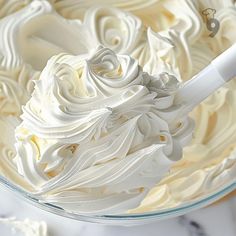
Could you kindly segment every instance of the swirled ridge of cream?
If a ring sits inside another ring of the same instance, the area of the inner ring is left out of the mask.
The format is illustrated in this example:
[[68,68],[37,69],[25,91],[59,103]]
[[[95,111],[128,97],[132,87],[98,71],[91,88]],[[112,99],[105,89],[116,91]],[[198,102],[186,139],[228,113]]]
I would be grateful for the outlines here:
[[17,171],[17,167],[13,161],[16,155],[16,151],[14,147],[15,143],[15,128],[19,125],[21,121],[19,118],[11,116],[1,116],[0,119],[0,130],[1,134],[0,143],[0,170],[1,176],[3,176],[9,181],[14,184],[15,184],[24,188],[25,190],[32,191],[32,188]]
[[157,74],[160,72],[168,72],[179,78],[177,67],[172,65],[166,61],[163,63],[162,57],[170,53],[173,49],[173,43],[165,37],[154,33],[151,29],[146,29],[139,18],[129,13],[113,8],[104,6],[94,7],[87,11],[82,22],[74,19],[72,20],[65,19],[54,10],[50,3],[44,0],[40,1],[35,0],[24,8],[6,17],[0,21],[0,41],[1,39],[0,50],[1,56],[0,61],[0,65],[7,70],[11,70],[26,65],[31,66],[34,71],[41,71],[50,57],[59,53],[69,53],[75,55],[87,53],[98,45],[102,45],[108,47],[118,53],[126,53],[137,59],[142,67],[149,73],[153,74],[154,68],[158,68]]
[[35,189],[35,193],[48,202],[52,203],[70,211],[84,213],[112,213],[123,212],[138,205],[150,188],[159,181],[168,171],[171,165],[182,157],[182,148],[191,139],[193,123],[187,116],[173,121],[180,107],[174,104],[174,95],[179,83],[174,77],[167,74],[160,74],[158,79],[143,72],[137,61],[127,55],[117,54],[108,48],[100,47],[88,55],[71,56],[66,54],[60,54],[50,59],[42,73],[39,80],[35,82],[35,89],[28,103],[23,107],[22,122],[16,129],[16,146],[17,154],[15,159],[19,172]]
[[47,60],[52,56],[64,52],[75,54],[85,53],[87,51],[83,44],[85,41],[85,37],[84,39],[80,20],[66,20],[55,12],[49,2],[43,0],[41,1],[35,0],[26,7],[4,18],[0,22],[0,38],[1,42],[0,47],[1,56],[0,61],[1,66],[7,69],[15,68],[27,64],[31,65],[34,70],[42,70],[46,64]]
[[[127,53],[132,56],[137,55],[138,56],[145,46],[146,38],[145,30],[140,19],[127,12],[124,12],[118,9],[106,7],[95,7],[87,11],[83,23],[78,20],[68,20],[59,15],[47,1],[43,1],[35,0],[24,8],[6,17],[0,21],[0,37],[1,41],[0,48],[1,56],[0,60],[1,66],[9,70],[26,64],[30,65],[35,70],[42,70],[50,57],[59,53],[69,53],[74,55],[86,53],[100,44],[110,48],[118,53]],[[90,38],[90,40],[85,39]]]
[[173,23],[174,16],[168,12],[166,10],[162,3],[164,1],[156,0],[130,0],[127,4],[127,1],[123,0],[96,0],[96,3],[89,1],[60,0],[49,0],[59,14],[68,19],[78,19],[82,20],[87,13],[87,10],[94,6],[105,6],[109,8],[116,8],[133,14],[140,18],[145,26],[150,26],[153,30],[158,31],[161,29],[165,29],[169,27],[169,25]]
[[[174,174],[168,177],[150,191],[146,197],[142,202],[138,208],[129,211],[129,213],[139,213],[148,212],[156,210],[161,210],[175,207],[184,204],[193,203],[197,199],[199,200],[211,195],[211,194],[220,189],[223,189],[226,182],[231,184],[235,181],[236,161],[236,155],[235,150],[231,154],[216,164],[208,167],[200,167],[196,165],[188,166],[187,168],[183,166]],[[183,173],[185,168],[186,172]]]
[[[91,38],[91,44],[99,36],[104,36],[99,38],[101,44],[110,47],[114,50],[114,45],[111,43],[117,43],[121,47],[118,42],[131,42],[127,39],[133,39],[133,35],[138,35],[142,39],[137,42],[135,37],[127,52],[140,61],[143,60],[142,67],[149,59],[152,53],[157,57],[167,49],[169,53],[161,56],[162,60],[181,72],[181,78],[184,80],[189,79],[197,72],[207,65],[215,56],[211,51],[208,44],[205,43],[205,38],[202,37],[206,31],[204,21],[200,11],[202,7],[200,1],[183,0],[145,1],[133,1],[129,4],[125,4],[122,0],[116,2],[103,0],[98,2],[107,6],[105,7],[91,7],[95,4],[88,2],[84,2],[69,0],[53,1],[53,4],[56,10],[65,17],[74,19],[78,18],[85,22],[86,28],[92,29],[95,33]],[[150,31],[157,30],[158,37],[150,39],[145,31],[144,35],[139,35],[137,27],[141,23],[147,27],[151,27]],[[141,19],[135,19],[133,15],[131,20],[137,24],[129,22],[130,13],[121,13],[122,11],[112,10],[112,5],[130,11]],[[166,42],[168,40],[172,46],[172,50],[165,44],[161,44],[158,42],[162,36]],[[134,25],[127,30],[121,24]],[[130,37],[126,39],[125,31],[133,33]],[[137,43],[135,53],[129,51],[134,47],[135,42]],[[159,66],[153,63],[152,69]],[[127,15],[126,20],[123,16]],[[112,22],[109,26],[108,21]],[[97,18],[97,21],[92,20]],[[130,7],[135,5],[135,7]]]
[[15,12],[23,8],[29,4],[31,0],[20,0],[22,1],[16,0],[2,0],[0,3],[0,18],[2,18]]
[[14,146],[15,140],[15,129],[17,125],[21,122],[19,116],[22,112],[22,105],[25,105],[29,98],[31,93],[32,89],[31,79],[35,79],[38,78],[38,73],[31,70],[31,68],[26,65],[21,67],[11,70],[0,69],[0,131],[1,135],[0,140],[0,174],[13,184],[17,185],[26,190],[30,191],[32,189],[28,183],[20,176],[18,172],[15,164],[13,160],[16,154]]
[[36,79],[37,79],[39,75],[38,73],[33,71],[27,65],[11,70],[0,69],[0,115],[3,116],[13,115],[14,116],[18,116],[20,115],[22,111],[21,107],[27,102],[30,96],[30,94],[33,88],[33,85],[31,80]]
[[[236,141],[234,134],[236,128],[234,122],[236,114],[234,110],[236,95],[236,91],[223,88],[203,102],[194,112],[194,116],[197,121],[193,140],[191,145],[185,148],[183,159],[174,165],[170,171],[169,175],[162,179],[160,183],[150,191],[139,207],[129,212],[136,213],[165,209],[182,205],[201,199],[221,189],[235,181],[236,161],[236,149],[235,145]],[[229,104],[229,98],[231,102]]]
[[[18,116],[21,112],[20,106],[26,102],[29,96],[24,91],[31,91],[27,81],[31,78],[36,79],[35,70],[41,70],[46,64],[49,57],[60,52],[66,52],[74,55],[87,52],[98,44],[105,44],[120,54],[119,50],[129,50],[130,55],[136,58],[148,73],[155,75],[163,72],[167,72],[174,75],[179,79],[187,80],[202,69],[216,56],[230,45],[236,42],[234,31],[235,25],[235,3],[230,0],[221,1],[203,0],[192,1],[188,0],[138,1],[127,4],[121,1],[112,2],[108,3],[102,0],[98,3],[106,3],[130,11],[140,19],[127,12],[116,10],[109,6],[103,7],[94,7],[88,11],[84,8],[77,6],[83,2],[70,0],[63,1],[51,0],[53,7],[46,1],[35,1],[21,10],[29,1],[18,1],[10,0],[1,2],[0,17],[4,17],[0,22],[0,31],[1,45],[6,44],[0,49],[1,80],[2,87],[0,105],[0,116],[6,116],[10,115]],[[233,81],[227,86],[219,90],[220,94],[215,94],[197,108],[192,115],[196,122],[195,134],[192,144],[185,149],[183,159],[177,162],[160,184],[151,191],[147,198],[153,201],[152,207],[148,207],[148,202],[144,201],[140,212],[158,209],[165,209],[171,207],[173,202],[175,206],[183,204],[191,199],[195,200],[219,187],[230,182],[234,178],[230,169],[233,165],[224,171],[213,174],[209,171],[220,165],[225,168],[224,163],[228,158],[232,159],[234,152],[230,156],[231,150],[235,150],[235,128],[234,124],[235,116],[235,106],[234,102],[236,85]],[[213,39],[209,37],[209,32],[206,27],[206,18],[201,12],[208,7],[216,9],[215,18],[219,20],[221,24],[218,32]],[[179,179],[184,182],[186,193],[180,197],[181,201],[176,201],[174,196],[178,196],[178,188],[169,187]],[[202,178],[196,178],[196,173],[201,169],[204,173],[205,178],[212,179],[212,184],[207,187],[201,183]],[[166,197],[160,198],[158,188],[162,189],[166,187],[170,201],[165,201]],[[190,174],[195,176],[197,188],[191,188],[192,183],[188,180]],[[58,27],[65,34],[59,33],[62,40],[58,42],[55,31],[51,30]],[[2,168],[3,174],[10,178],[16,169],[7,169],[9,173]],[[104,26],[101,22],[105,21],[107,16],[113,22],[112,26]],[[68,38],[70,45],[80,45],[77,51],[65,44]],[[51,24],[47,24],[47,18],[53,19]],[[90,16],[100,20],[96,21],[89,20]],[[14,155],[3,155],[11,160]],[[128,37],[133,37],[133,42],[129,42]],[[143,25],[153,28],[146,30]],[[90,7],[90,2],[85,2],[86,6]],[[107,37],[108,33],[112,32],[112,37]],[[25,21],[26,11],[29,16]],[[15,154],[14,148],[8,146]],[[65,20],[62,16],[73,20]],[[219,177],[222,181],[214,181]],[[75,36],[70,36],[74,30]],[[2,117],[7,126],[8,122]],[[193,192],[188,196],[187,191]],[[61,15],[55,12],[54,7]],[[20,89],[17,94],[17,85]],[[86,25],[83,21],[87,18]],[[3,145],[7,144],[4,140]]]
[[84,15],[87,10],[95,5],[101,5],[105,6],[118,8],[127,11],[131,12],[135,12],[140,10],[144,10],[148,7],[159,2],[159,0],[149,0],[145,1],[141,0],[130,0],[127,4],[127,1],[123,0],[97,0],[96,3],[88,1],[84,1],[64,0],[50,0],[50,1],[57,11],[66,18],[70,18],[82,19]]
[[[192,115],[196,122],[196,127],[194,133],[194,138],[191,145],[185,148],[183,159],[174,165],[170,171],[169,175],[162,180],[156,187],[151,190],[140,206],[130,212],[143,212],[170,208],[182,205],[191,201],[195,201],[217,191],[227,185],[235,181],[236,149],[236,139],[234,134],[236,129],[235,122],[235,109],[236,89],[235,82],[231,81],[229,84],[219,90],[196,108]],[[189,57],[191,68],[185,79],[188,79],[191,73],[196,74],[200,69],[208,64],[210,60],[236,42],[235,36],[233,34],[236,23],[235,19],[236,9],[235,3],[231,1],[212,1],[196,1],[198,8],[194,7],[188,12],[198,12],[199,15],[205,9],[210,7],[217,10],[215,17],[220,23],[220,27],[218,32],[214,38],[209,37],[210,33],[204,25],[203,32],[199,33],[195,42],[188,41],[184,44]],[[179,61],[184,61],[184,53],[179,52],[178,54],[174,53],[167,60],[179,58]],[[190,17],[185,19],[194,26],[194,22]],[[178,66],[183,79],[183,70]],[[205,22],[204,16],[198,20]],[[166,10],[171,9],[166,5]],[[179,29],[180,34],[184,29]],[[179,4],[179,9],[183,6]],[[168,1],[162,1],[166,4]],[[175,11],[179,11],[176,7]]]

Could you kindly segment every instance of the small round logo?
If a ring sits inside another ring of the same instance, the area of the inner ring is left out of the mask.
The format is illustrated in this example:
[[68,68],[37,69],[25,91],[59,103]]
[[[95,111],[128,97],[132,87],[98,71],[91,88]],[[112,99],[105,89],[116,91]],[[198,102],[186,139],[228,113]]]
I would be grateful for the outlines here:
[[211,32],[209,35],[210,37],[214,37],[217,33],[219,31],[220,25],[219,21],[215,18],[216,10],[211,8],[208,8],[204,10],[203,9],[202,14],[205,16],[207,29]]

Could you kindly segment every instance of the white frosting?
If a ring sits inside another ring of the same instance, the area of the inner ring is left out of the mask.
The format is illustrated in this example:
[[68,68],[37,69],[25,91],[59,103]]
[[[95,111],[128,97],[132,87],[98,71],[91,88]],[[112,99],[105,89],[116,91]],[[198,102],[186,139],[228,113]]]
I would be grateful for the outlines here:
[[12,217],[13,218],[0,218],[0,223],[4,224],[8,226],[11,226],[12,228],[13,229],[24,234],[24,236],[46,236],[48,235],[47,230],[47,224],[43,221],[35,221],[28,219],[22,220],[18,220]]
[[20,115],[22,111],[21,106],[25,104],[28,100],[30,96],[30,94],[33,88],[31,79],[37,79],[39,75],[38,73],[33,71],[27,66],[23,66],[12,70],[1,70],[0,68],[0,114],[5,116],[6,115],[11,115],[18,116]]
[[46,64],[47,60],[54,55],[63,52],[78,54],[83,53],[87,51],[84,46],[83,43],[85,39],[81,30],[81,22],[77,20],[70,21],[65,19],[58,15],[47,1],[40,1],[36,0],[26,7],[7,17],[0,21],[0,38],[1,42],[0,46],[1,58],[0,64],[5,68],[10,69],[24,65],[26,63],[32,66],[36,70],[42,70]]
[[0,18],[2,18],[15,12],[26,6],[28,3],[29,5],[30,0],[1,0],[0,3]]
[[137,205],[151,187],[160,180],[174,162],[180,159],[182,155],[182,148],[191,137],[193,124],[186,116],[179,120],[171,121],[178,111],[178,106],[173,105],[174,93],[177,88],[178,82],[174,77],[162,74],[157,78],[152,77],[143,72],[137,61],[126,55],[117,55],[109,49],[100,47],[90,55],[70,56],[65,54],[61,54],[50,59],[39,80],[35,82],[35,89],[30,100],[23,109],[22,123],[16,130],[17,144],[16,142],[17,154],[16,159],[18,170],[36,190],[38,194],[42,194],[45,199],[68,210],[88,213],[99,212],[121,212]]
[[[191,145],[184,149],[184,158],[175,165],[171,170],[169,175],[161,181],[162,182],[152,189],[139,207],[130,212],[142,212],[173,207],[201,198],[223,187],[224,185],[232,183],[236,179],[235,172],[236,159],[235,148],[236,141],[235,138],[235,96],[235,82],[231,81],[226,87],[221,89],[201,104],[192,114],[196,122],[196,127],[194,133],[194,138]],[[196,37],[199,39],[193,43],[188,41],[187,50],[191,56],[190,59],[192,65],[190,71],[192,74],[196,74],[200,69],[208,64],[210,60],[226,49],[230,45],[236,42],[233,32],[236,24],[235,17],[236,9],[232,1],[199,1],[200,8],[192,8],[192,12],[198,10],[200,15],[202,10],[210,7],[217,10],[215,17],[220,23],[220,27],[219,31],[213,39],[208,36],[210,32],[203,26],[204,31]],[[181,57],[180,61],[185,61],[184,57]],[[180,67],[180,75],[184,74]],[[204,20],[204,16],[201,17],[200,21]],[[176,56],[166,59],[178,58]],[[189,23],[194,21],[187,19]],[[178,55],[184,55],[184,52]]]
[[186,162],[182,165],[179,166],[175,172],[162,181],[162,182],[151,190],[146,197],[142,202],[138,208],[128,211],[131,213],[140,213],[157,210],[161,210],[170,208],[178,206],[182,204],[193,203],[197,199],[202,199],[208,196],[218,190],[223,188],[223,187],[227,181],[230,185],[235,179],[236,163],[236,154],[234,150],[229,156],[218,163],[208,167],[203,167],[204,164],[202,162],[202,166],[195,164],[188,164],[186,169]]
[[[1,57],[1,65],[8,70],[20,67],[28,63],[34,70],[42,70],[49,58],[54,55],[64,52],[75,55],[88,52],[101,44],[112,49],[117,53],[123,53],[128,54],[137,59],[141,66],[148,64],[145,69],[148,73],[152,73],[154,68],[158,68],[158,72],[170,72],[179,78],[177,71],[179,70],[166,62],[164,64],[160,58],[165,54],[170,53],[170,49],[173,45],[168,39],[157,34],[154,37],[154,33],[150,30],[147,32],[140,19],[129,13],[117,9],[106,7],[93,7],[86,12],[83,22],[76,20],[67,20],[60,16],[55,11],[47,1],[38,1],[36,0],[23,9],[3,19],[0,23],[0,38],[2,42],[0,46]],[[19,20],[15,21],[16,17]]]
[[0,146],[0,172],[2,176],[3,176],[14,184],[16,184],[23,187],[27,190],[33,190],[30,186],[20,174],[18,173],[17,168],[13,160],[15,159],[16,153],[14,146],[15,142],[15,129],[20,123],[20,119],[15,117],[0,117],[0,129],[1,133]]
[[88,1],[66,0],[49,0],[54,6],[57,11],[66,18],[75,19],[82,19],[87,10],[95,5],[99,6],[100,5],[119,8],[126,11],[136,12],[140,10],[143,10],[154,4],[158,2],[158,0],[129,0],[128,4],[126,0],[96,0],[96,4],[95,2]]
[[[2,147],[1,160],[1,173],[13,181],[29,190],[29,186],[17,175],[15,164],[11,162],[15,154],[13,143],[13,134],[15,125],[19,122],[4,117],[10,115],[18,116],[21,112],[21,105],[26,103],[30,96],[32,89],[31,79],[36,79],[50,57],[59,53],[69,53],[74,55],[88,53],[94,48],[101,44],[112,49],[117,53],[128,54],[137,59],[144,71],[156,77],[166,72],[182,81],[190,78],[204,67],[215,57],[236,41],[234,30],[235,26],[236,7],[234,1],[196,0],[198,1],[182,0],[145,1],[141,0],[123,1],[109,1],[104,0],[96,1],[101,6],[88,9],[95,4],[89,1],[59,0],[51,0],[52,6],[46,1],[22,1],[11,0],[0,2],[0,79],[0,129],[6,135],[0,139]],[[196,127],[193,143],[184,150],[184,158],[176,163],[169,173],[148,195],[139,208],[133,211],[141,212],[166,208],[179,205],[213,191],[234,179],[234,168],[235,130],[235,93],[236,85],[233,80],[229,85],[221,89],[198,107],[192,115],[196,122]],[[82,117],[75,121],[72,116],[76,114],[77,106],[69,105],[69,113],[60,132],[52,132],[52,137],[48,135],[51,131],[46,127],[43,119],[37,119],[38,128],[34,125],[36,121],[29,117],[33,114],[39,116],[38,111],[42,104],[40,98],[32,97],[32,104],[37,104],[37,107],[26,105],[26,111],[31,113],[27,117],[27,126],[22,140],[29,138],[40,144],[43,151],[46,163],[50,163],[48,170],[31,158],[23,161],[25,166],[33,165],[28,172],[23,174],[30,180],[32,186],[37,186],[37,191],[45,194],[44,199],[51,198],[51,202],[56,204],[60,200],[60,205],[75,210],[85,211],[86,205],[78,210],[73,208],[74,196],[78,193],[71,191],[64,199],[63,189],[59,186],[63,184],[59,176],[60,169],[73,164],[74,158],[75,141],[80,135],[76,131],[68,132],[75,122],[81,122]],[[98,105],[102,104],[101,113],[96,113],[88,117],[96,124],[100,124],[99,130],[90,126],[91,133],[85,132],[88,139],[92,137],[92,133],[98,130],[97,135],[104,134],[104,128],[114,115],[113,102],[118,102],[117,97],[108,106],[104,105],[101,96],[113,96],[119,90],[114,88],[111,90],[99,84],[99,92],[95,100]],[[201,11],[210,7],[216,9],[215,17],[220,21],[220,29],[213,39],[209,37],[209,32],[206,27],[206,20]],[[44,111],[54,122],[50,124],[60,126],[61,112],[60,107],[45,98],[45,102],[55,109],[44,109]],[[74,100],[68,84],[59,80],[59,84],[49,84],[46,86],[58,86],[64,98]],[[124,209],[128,209],[129,204],[127,199],[136,204],[141,200],[150,186],[146,187],[139,199],[133,200],[136,193],[122,195]],[[110,203],[117,203],[110,212],[119,208],[117,195],[112,195]],[[28,143],[23,149],[27,155],[36,148]],[[73,63],[72,72],[68,67],[59,69],[69,75],[75,70]],[[52,60],[67,60],[71,57],[65,55]],[[158,85],[141,84],[151,90]],[[84,90],[76,89],[75,93],[85,96]],[[65,136],[64,131],[70,134],[71,144]],[[83,108],[86,115],[90,114],[86,107],[88,99]],[[85,191],[84,198],[77,200],[82,202],[89,194]],[[38,177],[37,181],[29,175],[33,173]],[[48,91],[38,90],[38,96]],[[79,87],[74,79],[70,83]],[[55,93],[56,101],[62,97]],[[46,156],[51,153],[52,158],[48,160]],[[35,87],[46,83],[38,82]],[[133,15],[120,9],[131,11]],[[196,184],[192,186],[191,178]],[[96,202],[97,206],[103,196]],[[53,159],[59,155],[59,160]],[[185,189],[181,194],[179,189]],[[96,210],[92,205],[90,210]],[[115,10],[112,6],[120,8]],[[128,135],[129,130],[124,129]],[[82,60],[80,56],[75,58]],[[66,161],[65,155],[69,157]],[[52,192],[48,191],[52,187]]]
[[136,48],[139,44],[143,35],[142,23],[140,19],[132,15],[127,12],[123,12],[119,10],[114,8],[104,7],[96,7],[88,10],[85,15],[83,23],[85,27],[89,29],[90,33],[89,37],[91,37],[88,44],[92,45],[89,47],[92,48],[96,45],[101,44],[106,47],[108,47],[114,51],[118,53],[125,53],[130,55]]

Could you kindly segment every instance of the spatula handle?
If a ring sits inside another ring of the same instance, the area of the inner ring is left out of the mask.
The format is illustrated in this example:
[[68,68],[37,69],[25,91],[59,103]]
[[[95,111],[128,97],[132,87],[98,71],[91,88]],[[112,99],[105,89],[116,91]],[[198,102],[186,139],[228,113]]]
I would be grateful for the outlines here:
[[176,104],[182,104],[183,108],[182,112],[186,114],[189,112],[206,98],[227,82],[235,77],[236,77],[236,43],[232,46],[223,53],[216,58],[204,69],[190,80],[184,83],[182,87],[179,90],[176,95]]

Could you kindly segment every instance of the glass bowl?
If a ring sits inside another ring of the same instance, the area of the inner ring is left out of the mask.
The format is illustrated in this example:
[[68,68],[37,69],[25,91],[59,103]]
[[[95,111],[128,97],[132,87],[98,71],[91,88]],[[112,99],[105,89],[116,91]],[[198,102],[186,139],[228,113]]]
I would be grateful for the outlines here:
[[[20,197],[25,201],[27,201],[33,205],[46,211],[65,217],[80,221],[106,224],[115,225],[138,225],[148,223],[159,220],[162,220],[178,216],[183,215],[189,212],[209,205],[218,200],[232,191],[236,188],[236,181],[232,181],[220,187],[215,191],[200,197],[192,201],[181,205],[177,207],[169,208],[164,210],[152,211],[148,212],[132,214],[108,215],[86,215],[76,214],[65,210],[55,205],[42,202],[33,195],[14,184],[2,176],[0,176],[0,183],[2,186],[7,188]],[[140,6],[140,9],[144,8]],[[148,16],[147,20],[150,18]]]
[[171,218],[189,213],[189,212],[209,205],[223,197],[232,191],[236,189],[236,180],[223,186],[212,193],[205,196],[201,197],[196,200],[180,206],[163,210],[157,211],[148,212],[140,214],[132,214],[110,215],[82,215],[69,212],[61,208],[54,205],[42,202],[34,196],[21,188],[15,185],[10,182],[4,177],[0,176],[0,184],[13,192],[23,199],[35,206],[46,211],[65,217],[80,221],[88,222],[105,224],[110,225],[120,225],[124,226],[145,224],[160,220]]

